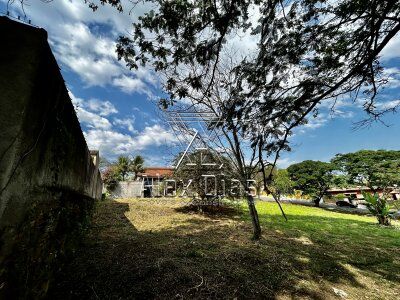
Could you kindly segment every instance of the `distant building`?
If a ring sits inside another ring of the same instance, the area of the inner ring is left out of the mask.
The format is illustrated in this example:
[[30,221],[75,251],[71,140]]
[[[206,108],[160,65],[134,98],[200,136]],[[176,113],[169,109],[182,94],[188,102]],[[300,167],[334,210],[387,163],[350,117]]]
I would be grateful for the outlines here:
[[[344,189],[336,188],[329,189],[326,194],[329,196],[345,195],[347,198],[352,199],[359,200],[363,200],[363,197],[362,192],[372,192],[371,188],[365,187],[353,187],[349,188],[342,188]],[[400,189],[396,187],[389,187],[388,190],[390,195],[393,200],[400,200]],[[383,189],[377,189],[377,192],[381,197],[383,193]]]
[[143,197],[155,197],[164,195],[164,188],[162,184],[166,178],[172,178],[174,168],[170,167],[148,167],[144,168],[144,172],[138,174],[138,180],[143,182]]

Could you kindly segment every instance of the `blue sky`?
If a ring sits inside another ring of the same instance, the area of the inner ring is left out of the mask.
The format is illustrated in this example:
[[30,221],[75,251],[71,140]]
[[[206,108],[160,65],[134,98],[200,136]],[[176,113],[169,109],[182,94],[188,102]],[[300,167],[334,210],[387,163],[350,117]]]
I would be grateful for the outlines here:
[[[147,165],[167,165],[174,154],[178,151],[176,138],[166,124],[161,120],[155,103],[157,98],[162,95],[158,77],[150,69],[140,68],[136,71],[127,70],[123,63],[117,61],[115,53],[115,39],[120,33],[125,34],[130,31],[132,21],[149,8],[140,6],[134,9],[131,15],[118,13],[110,7],[100,7],[95,14],[81,1],[58,0],[47,4],[37,1],[31,1],[25,8],[27,19],[31,19],[32,23],[47,30],[51,47],[59,64],[76,109],[87,143],[91,149],[99,149],[101,154],[111,160],[122,154],[144,155]],[[329,114],[329,104],[322,108],[321,115],[306,126],[297,130],[292,138],[292,152],[285,153],[280,160],[280,166],[285,167],[292,163],[308,159],[327,161],[337,153],[353,152],[362,149],[400,149],[400,114],[392,114],[385,116],[383,120],[389,127],[376,123],[365,129],[353,130],[353,123],[366,117],[358,104],[342,102],[337,105],[335,114]],[[400,100],[400,36],[396,36],[383,52],[382,61],[391,80],[385,91],[379,96],[387,103]],[[249,37],[241,37],[237,44],[250,50],[257,42]],[[6,12],[6,0],[0,0],[0,12]],[[15,4],[10,10],[13,16],[19,15],[18,8]]]

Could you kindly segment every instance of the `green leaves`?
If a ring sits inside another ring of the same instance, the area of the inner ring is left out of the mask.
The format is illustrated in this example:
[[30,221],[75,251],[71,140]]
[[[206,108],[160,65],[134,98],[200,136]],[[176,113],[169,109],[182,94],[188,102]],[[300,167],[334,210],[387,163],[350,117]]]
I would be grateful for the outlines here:
[[350,184],[361,185],[365,185],[374,188],[384,188],[396,184],[400,184],[400,151],[386,150],[361,150],[353,153],[341,154],[337,154],[332,161],[336,168],[346,174],[347,174]]
[[386,225],[390,225],[390,208],[384,196],[380,197],[377,193],[372,194],[370,193],[362,192],[363,196],[366,202],[367,202],[367,206],[370,211],[373,215],[377,217],[379,224]]
[[319,198],[323,196],[326,191],[332,184],[333,176],[332,172],[334,167],[329,163],[318,161],[307,160],[290,166],[287,169],[291,179],[295,182],[295,188],[302,190],[306,194],[310,195],[314,198]]

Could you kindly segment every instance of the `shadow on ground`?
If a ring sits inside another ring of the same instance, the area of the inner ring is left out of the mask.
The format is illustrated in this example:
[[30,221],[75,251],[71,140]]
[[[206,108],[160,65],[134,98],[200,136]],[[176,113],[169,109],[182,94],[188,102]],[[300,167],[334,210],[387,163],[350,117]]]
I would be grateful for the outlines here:
[[[100,203],[89,235],[74,259],[67,268],[61,273],[49,292],[49,299],[87,299],[210,298],[300,298],[327,299],[335,297],[331,288],[347,286],[355,291],[354,297],[368,287],[369,281],[356,276],[353,267],[363,272],[368,272],[367,277],[384,277],[387,282],[394,285],[399,283],[399,276],[395,270],[400,267],[390,251],[384,250],[378,256],[374,247],[366,248],[361,245],[357,248],[349,247],[332,239],[330,243],[321,242],[318,236],[312,236],[312,225],[307,232],[308,217],[296,216],[289,216],[294,228],[280,228],[273,222],[264,224],[264,237],[257,243],[250,240],[251,230],[249,222],[238,220],[239,216],[230,211],[222,217],[205,217],[178,211],[174,208],[166,206],[154,214],[150,210],[149,215],[154,215],[154,229],[138,229],[141,225],[140,212],[135,212],[136,206],[131,204],[112,201]],[[168,226],[157,226],[158,218],[173,219]],[[332,223],[328,218],[313,218],[317,224]],[[346,226],[365,226],[364,222],[350,220]],[[305,225],[305,231],[296,230],[295,225],[301,223]]]

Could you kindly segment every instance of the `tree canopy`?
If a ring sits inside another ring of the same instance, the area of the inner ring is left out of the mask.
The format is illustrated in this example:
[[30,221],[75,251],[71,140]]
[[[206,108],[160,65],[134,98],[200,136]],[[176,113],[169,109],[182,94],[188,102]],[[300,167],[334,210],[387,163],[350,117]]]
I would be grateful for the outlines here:
[[[357,1],[349,0],[330,1],[324,0],[265,1],[255,0],[220,0],[214,1],[170,0],[147,0],[154,5],[153,9],[143,15],[133,24],[133,36],[120,36],[117,47],[118,57],[126,62],[127,66],[134,69],[141,65],[150,65],[163,76],[164,89],[169,95],[169,99],[161,99],[161,104],[165,107],[175,104],[181,99],[191,98],[195,95],[212,95],[212,89],[217,86],[231,95],[218,112],[224,120],[240,120],[241,135],[250,134],[253,149],[261,148],[264,153],[260,161],[272,155],[268,163],[275,164],[282,150],[289,150],[288,139],[297,126],[307,123],[310,118],[317,116],[322,103],[328,102],[333,110],[337,101],[361,101],[369,117],[357,124],[361,126],[379,119],[385,112],[397,110],[397,106],[377,106],[377,94],[387,82],[379,57],[386,45],[400,31],[400,3],[396,1],[362,0]],[[238,51],[231,42],[235,36],[249,34],[257,43],[252,51]],[[227,59],[232,63],[228,71],[229,81],[218,75],[225,67]],[[103,0],[101,4],[108,3],[120,9],[118,0]]]
[[369,187],[373,190],[379,188],[385,188],[395,184],[400,185],[400,151],[386,150],[361,150],[353,153],[337,154],[332,160],[332,162],[335,166],[335,168],[347,175],[349,184],[364,185]]
[[[358,97],[364,99],[364,109],[374,118],[378,118],[382,113],[375,104],[377,92],[386,83],[379,60],[381,51],[400,29],[400,3],[395,1],[362,0],[358,1],[346,0],[336,1],[318,0],[272,1],[248,0],[192,1],[188,0],[151,0],[157,8],[146,13],[134,24],[134,36],[120,36],[117,51],[119,57],[124,59],[130,68],[136,68],[140,64],[150,64],[158,71],[167,73],[165,88],[171,97],[166,104],[187,96],[194,90],[218,84],[224,85],[224,82],[216,82],[215,74],[223,61],[224,51],[232,47],[230,40],[237,34],[249,33],[258,43],[253,53],[244,53],[244,57],[234,67],[236,101],[234,109],[226,110],[227,117],[258,118],[259,122],[265,124],[273,122],[274,126],[281,124],[288,131],[304,122],[311,113],[317,113],[318,105],[328,99],[336,99],[344,95],[354,100]],[[253,19],[253,11],[259,11],[259,18]],[[194,69],[181,69],[189,66],[198,66]],[[207,82],[203,82],[206,75],[210,75]],[[250,103],[245,99],[249,97],[254,100]],[[114,6],[116,1],[110,1]]]
[[[165,99],[161,99],[160,104],[166,108],[189,99],[192,106],[203,108],[211,103],[217,116],[226,122],[218,123],[228,140],[234,141],[229,145],[235,158],[242,182],[248,179],[243,153],[250,153],[254,169],[259,168],[263,171],[270,166],[273,171],[282,150],[290,150],[288,139],[296,127],[307,123],[310,118],[318,116],[320,105],[328,101],[333,110],[337,101],[362,101],[364,109],[370,117],[358,125],[365,125],[374,120],[379,120],[383,113],[396,110],[396,106],[378,109],[378,92],[387,83],[379,57],[385,46],[400,30],[400,3],[396,1],[362,0],[357,1],[349,0],[330,1],[326,0],[261,1],[257,0],[170,0],[143,0],[153,4],[154,8],[141,16],[133,24],[133,34],[119,37],[116,51],[119,59],[123,59],[129,68],[134,69],[141,65],[151,66],[162,75],[164,90],[170,95]],[[249,34],[256,43],[252,51],[239,51],[233,44],[234,36]],[[101,4],[110,4],[120,11],[124,10],[120,0],[100,0]],[[273,176],[271,171],[264,179],[264,188],[268,188]],[[90,1],[89,6],[95,10],[97,5]],[[141,1],[131,1],[135,4]]]
[[133,172],[134,179],[133,177],[134,181],[137,177],[138,173],[143,171],[144,158],[139,155],[136,156],[132,158],[125,156],[121,155],[123,156],[119,156],[115,164],[116,173],[120,176],[122,180],[125,180],[127,175],[128,175]]
[[323,196],[332,184],[333,175],[332,173],[333,169],[333,165],[329,163],[318,161],[307,160],[302,162],[292,165],[287,168],[290,177],[294,182],[294,187],[313,197],[315,201],[316,205],[318,205],[321,197]]

